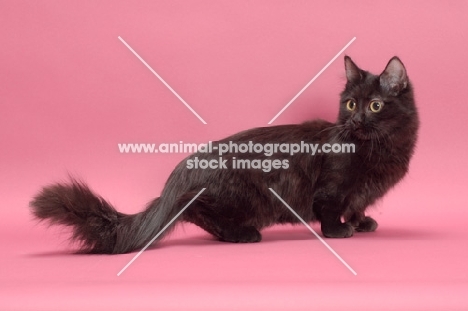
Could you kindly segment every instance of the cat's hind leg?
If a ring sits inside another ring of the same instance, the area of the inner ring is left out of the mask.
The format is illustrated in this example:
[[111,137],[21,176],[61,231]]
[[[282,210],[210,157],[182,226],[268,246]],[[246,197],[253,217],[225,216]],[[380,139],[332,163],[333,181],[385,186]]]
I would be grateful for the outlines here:
[[[209,195],[200,195],[183,214],[183,220],[195,224],[222,241],[237,243],[249,243],[261,241],[262,237],[260,232],[253,226],[245,225],[242,215],[236,215],[233,208],[219,207]],[[229,215],[225,215],[224,211],[229,210]],[[190,193],[187,197],[191,197]]]

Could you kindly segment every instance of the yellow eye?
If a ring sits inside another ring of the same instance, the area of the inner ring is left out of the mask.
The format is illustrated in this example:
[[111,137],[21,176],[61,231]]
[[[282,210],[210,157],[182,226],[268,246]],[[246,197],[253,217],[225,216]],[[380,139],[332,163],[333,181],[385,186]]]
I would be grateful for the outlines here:
[[371,111],[375,113],[380,112],[383,107],[383,103],[380,101],[372,101],[369,106]]
[[354,101],[355,100],[348,100],[346,104],[346,108],[350,111],[351,111],[355,110],[357,105],[356,104]]

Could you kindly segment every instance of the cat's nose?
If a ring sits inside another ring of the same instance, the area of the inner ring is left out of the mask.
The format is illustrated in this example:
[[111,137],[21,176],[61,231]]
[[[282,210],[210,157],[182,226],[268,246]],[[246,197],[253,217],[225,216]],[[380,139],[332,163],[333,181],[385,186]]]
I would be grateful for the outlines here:
[[353,127],[353,129],[355,129],[362,128],[362,124],[363,122],[362,117],[361,117],[357,115],[355,116],[353,116],[350,121],[351,121],[351,123]]

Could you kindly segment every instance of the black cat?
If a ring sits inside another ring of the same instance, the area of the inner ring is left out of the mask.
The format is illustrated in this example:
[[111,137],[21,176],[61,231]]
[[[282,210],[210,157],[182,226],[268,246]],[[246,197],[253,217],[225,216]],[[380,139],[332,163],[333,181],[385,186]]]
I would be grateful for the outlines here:
[[[196,224],[220,240],[231,242],[257,242],[261,240],[260,230],[271,225],[285,223],[298,223],[298,219],[289,211],[269,189],[270,187],[306,221],[320,221],[323,236],[336,238],[351,237],[355,231],[370,232],[377,228],[376,221],[365,215],[365,209],[380,198],[406,174],[416,141],[419,122],[413,96],[413,89],[403,64],[397,57],[391,59],[382,74],[374,75],[357,67],[349,57],[345,57],[347,83],[341,95],[339,115],[335,124],[318,119],[297,125],[286,125],[257,128],[239,133],[214,143],[216,147],[219,143],[298,143],[302,142],[321,144],[347,143],[355,146],[355,153],[300,153],[293,155],[278,152],[270,156],[264,154],[234,152],[223,155],[227,168],[210,169],[188,168],[189,160],[218,159],[218,153],[196,152],[180,163],[171,174],[159,198],[154,199],[143,212],[133,215],[126,215],[117,211],[101,197],[97,196],[84,184],[72,179],[69,184],[57,184],[46,187],[29,203],[36,218],[49,220],[53,224],[71,226],[73,230],[73,239],[81,243],[83,252],[116,254],[130,252],[142,248],[176,216],[202,189],[206,188],[176,220]],[[231,164],[238,159],[249,160],[276,160],[286,165],[269,170],[233,168]]]

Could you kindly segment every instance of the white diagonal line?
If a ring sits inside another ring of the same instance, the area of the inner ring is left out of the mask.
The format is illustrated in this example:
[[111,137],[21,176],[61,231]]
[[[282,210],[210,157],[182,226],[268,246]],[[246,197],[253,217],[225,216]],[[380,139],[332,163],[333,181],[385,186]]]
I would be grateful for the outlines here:
[[186,204],[184,208],[176,215],[175,215],[169,223],[157,233],[155,237],[149,242],[147,244],[139,253],[135,255],[131,261],[116,275],[119,276],[137,259],[154,241],[172,224],[185,210],[191,203],[193,203],[196,199],[206,188],[202,188],[192,200]]
[[303,220],[286,202],[271,188],[268,189],[287,207],[304,225],[320,240],[320,242],[323,244],[349,269],[354,275],[358,275],[357,274],[340,256],[322,239],[308,224],[308,223]]
[[329,62],[307,83],[282,109],[272,120],[267,123],[270,124],[274,122],[293,102],[313,83],[340,55],[341,54],[349,47],[356,38],[357,37],[353,37]]
[[119,35],[118,39],[136,56],[153,74],[171,91],[188,109],[204,124],[207,124],[195,110],[177,93],[166,81],[147,64],[145,60],[143,60],[137,52],[133,50],[133,48],[128,45],[124,39],[122,39]]

